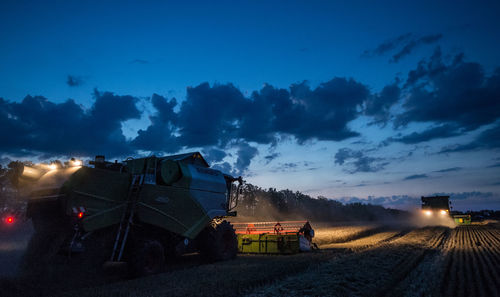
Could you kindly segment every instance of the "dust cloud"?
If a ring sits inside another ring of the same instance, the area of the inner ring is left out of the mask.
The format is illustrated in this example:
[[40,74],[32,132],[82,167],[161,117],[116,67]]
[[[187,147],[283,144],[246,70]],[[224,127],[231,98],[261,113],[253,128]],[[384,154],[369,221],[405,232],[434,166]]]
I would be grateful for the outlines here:
[[413,210],[409,219],[409,223],[414,226],[417,227],[438,226],[442,226],[451,228],[455,228],[456,224],[451,216],[447,214],[442,214],[434,212],[429,215],[425,213],[420,210]]

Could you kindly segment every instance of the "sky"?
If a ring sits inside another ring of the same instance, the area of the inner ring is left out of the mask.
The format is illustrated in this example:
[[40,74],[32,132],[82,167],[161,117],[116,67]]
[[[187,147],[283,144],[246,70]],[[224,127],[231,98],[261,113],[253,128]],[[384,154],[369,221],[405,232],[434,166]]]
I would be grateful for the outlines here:
[[102,153],[110,159],[200,151],[213,167],[234,175],[242,175],[246,181],[265,188],[290,189],[347,202],[364,202],[405,209],[418,207],[420,195],[450,194],[456,210],[500,209],[500,26],[499,1],[388,1],[151,1],[0,1],[0,161],[4,164],[16,159],[45,161],[75,157],[87,159]]

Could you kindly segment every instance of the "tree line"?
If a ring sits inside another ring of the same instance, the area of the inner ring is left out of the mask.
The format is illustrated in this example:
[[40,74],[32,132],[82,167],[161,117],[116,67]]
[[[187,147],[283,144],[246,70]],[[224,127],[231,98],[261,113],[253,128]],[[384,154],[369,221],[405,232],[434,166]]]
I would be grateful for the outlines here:
[[385,208],[379,205],[366,204],[360,203],[344,203],[321,196],[314,198],[298,191],[293,191],[288,189],[282,190],[277,190],[274,188],[264,189],[248,183],[243,185],[242,191],[236,210],[240,218],[251,218],[255,220],[296,220],[301,219],[305,220],[326,222],[347,221],[363,221],[394,220],[408,218],[408,212],[400,210]]

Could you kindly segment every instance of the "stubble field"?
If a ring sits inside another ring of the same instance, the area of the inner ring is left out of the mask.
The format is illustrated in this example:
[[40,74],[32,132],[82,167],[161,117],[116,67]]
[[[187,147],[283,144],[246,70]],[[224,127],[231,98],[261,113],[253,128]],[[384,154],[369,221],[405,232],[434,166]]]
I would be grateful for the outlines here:
[[223,296],[499,296],[500,272],[500,226],[495,223],[481,225],[462,226],[452,229],[445,227],[431,227],[415,228],[404,226],[366,224],[316,228],[315,241],[321,249],[310,253],[284,256],[256,255],[240,255],[235,260],[211,264],[203,263],[197,254],[187,255],[171,263],[165,273],[139,279],[123,280],[105,284],[87,284],[70,287],[63,283],[50,284],[36,281],[28,284],[20,278],[10,278],[1,282],[5,288],[3,292],[19,295],[34,296]]

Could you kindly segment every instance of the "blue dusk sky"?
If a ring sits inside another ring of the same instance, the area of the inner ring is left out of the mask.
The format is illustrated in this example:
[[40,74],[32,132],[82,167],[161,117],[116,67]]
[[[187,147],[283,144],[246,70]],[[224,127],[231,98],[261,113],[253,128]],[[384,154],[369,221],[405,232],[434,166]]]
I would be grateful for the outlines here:
[[44,161],[74,157],[89,159],[103,153],[110,159],[200,151],[213,167],[235,175],[261,187],[298,190],[315,197],[320,195],[345,202],[362,202],[406,209],[418,206],[421,195],[450,194],[456,210],[500,209],[500,1],[314,1],[0,1],[0,163],[5,164],[14,159]]

